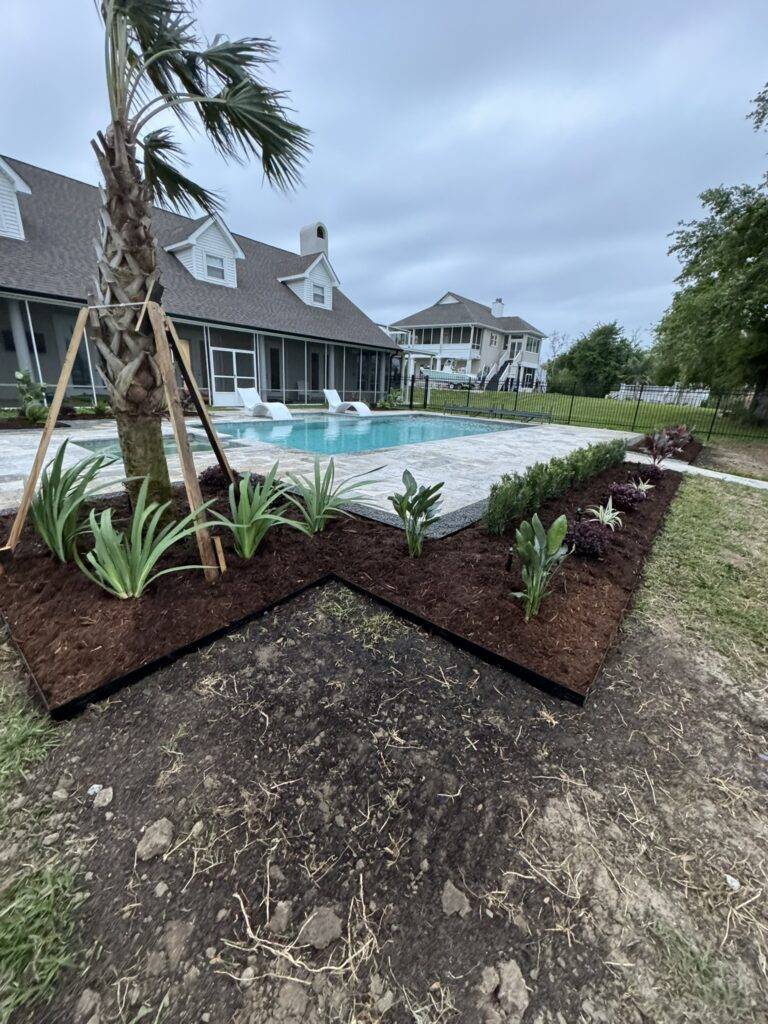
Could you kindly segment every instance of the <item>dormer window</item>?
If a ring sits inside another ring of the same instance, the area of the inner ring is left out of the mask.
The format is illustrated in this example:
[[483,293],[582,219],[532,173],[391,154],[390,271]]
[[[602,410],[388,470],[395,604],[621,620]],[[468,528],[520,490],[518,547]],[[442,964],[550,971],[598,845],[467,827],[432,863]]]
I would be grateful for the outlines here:
[[225,267],[224,258],[206,252],[205,258],[206,274],[208,278],[218,281],[225,281]]
[[324,285],[313,283],[313,302],[318,305],[325,305],[326,300],[325,297],[326,294]]

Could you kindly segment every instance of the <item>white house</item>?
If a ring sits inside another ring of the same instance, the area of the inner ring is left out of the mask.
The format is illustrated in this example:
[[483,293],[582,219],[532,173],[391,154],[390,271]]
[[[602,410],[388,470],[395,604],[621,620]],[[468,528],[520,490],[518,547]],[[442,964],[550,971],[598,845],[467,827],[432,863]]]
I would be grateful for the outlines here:
[[409,377],[423,369],[449,370],[474,375],[489,389],[498,390],[513,387],[531,387],[540,375],[541,344],[546,335],[519,317],[505,315],[503,300],[499,298],[490,306],[463,297],[454,292],[447,292],[430,307],[396,321],[389,328],[390,336],[397,338],[404,362],[403,373]]

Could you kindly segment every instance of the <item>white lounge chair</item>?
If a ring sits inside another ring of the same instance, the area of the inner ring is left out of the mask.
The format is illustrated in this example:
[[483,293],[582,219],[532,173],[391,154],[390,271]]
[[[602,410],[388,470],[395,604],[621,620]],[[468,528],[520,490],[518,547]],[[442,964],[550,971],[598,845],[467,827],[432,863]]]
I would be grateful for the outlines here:
[[367,404],[361,401],[342,401],[336,389],[324,389],[323,393],[328,404],[329,412],[336,414],[343,414],[349,412],[355,413],[360,416],[372,416],[371,411]]
[[236,388],[246,410],[254,416],[265,416],[275,420],[292,420],[292,415],[285,404],[281,402],[263,402],[259,393],[255,388]]

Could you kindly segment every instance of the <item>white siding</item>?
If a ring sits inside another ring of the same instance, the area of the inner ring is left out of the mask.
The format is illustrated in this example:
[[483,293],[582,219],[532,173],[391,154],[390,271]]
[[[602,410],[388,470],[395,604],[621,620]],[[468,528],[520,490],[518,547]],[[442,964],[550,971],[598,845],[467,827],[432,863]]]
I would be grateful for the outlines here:
[[[200,280],[233,288],[237,288],[236,262],[231,244],[215,222],[209,226],[195,241],[194,245],[187,249],[180,250],[177,254],[180,260],[193,276]],[[224,260],[224,280],[208,277],[206,266],[206,254],[214,255]]]
[[4,173],[0,172],[0,235],[8,236],[14,238],[23,239],[24,235],[16,191],[14,186]]
[[312,270],[305,279],[305,288],[304,301],[309,305],[321,306],[315,302],[313,296],[313,285],[316,284],[323,286],[325,293],[325,301],[322,308],[332,309],[333,280],[326,267],[321,260]]

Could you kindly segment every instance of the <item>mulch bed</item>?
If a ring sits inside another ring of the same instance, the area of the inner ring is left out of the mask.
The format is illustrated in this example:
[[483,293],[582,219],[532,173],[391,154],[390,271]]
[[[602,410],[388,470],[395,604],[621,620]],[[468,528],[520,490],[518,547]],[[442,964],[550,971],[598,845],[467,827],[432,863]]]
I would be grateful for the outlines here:
[[[0,607],[50,710],[59,708],[120,677],[280,601],[333,573],[358,587],[551,681],[578,700],[584,697],[596,677],[641,573],[643,563],[680,480],[679,474],[666,473],[638,511],[626,515],[624,528],[614,533],[605,558],[596,561],[569,557],[538,617],[525,624],[520,602],[511,595],[521,584],[517,567],[504,569],[511,537],[490,537],[481,522],[445,539],[427,542],[421,560],[408,558],[402,530],[358,518],[334,520],[324,533],[311,538],[284,526],[271,530],[252,561],[239,559],[224,536],[229,570],[215,585],[207,585],[199,572],[188,572],[162,577],[140,600],[120,601],[99,590],[76,567],[55,562],[28,525],[0,583]],[[626,464],[609,470],[541,507],[540,514],[545,526],[563,511],[572,519],[577,509],[605,501],[610,483],[629,481],[637,471]],[[194,541],[179,546],[168,561],[183,565],[198,561]],[[0,517],[0,535],[7,535],[12,517]]]
[[[60,416],[57,420],[56,428],[69,427],[76,423],[85,423],[108,420],[113,421],[114,417],[101,415],[90,415],[78,414],[70,410],[62,409]],[[0,418],[0,430],[31,429],[37,429],[42,430],[45,420],[41,423],[33,422],[22,416],[18,416],[11,418]]]
[[694,463],[703,449],[704,445],[699,441],[693,437],[684,448],[674,456],[677,459],[692,464]]

